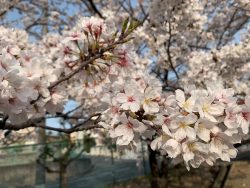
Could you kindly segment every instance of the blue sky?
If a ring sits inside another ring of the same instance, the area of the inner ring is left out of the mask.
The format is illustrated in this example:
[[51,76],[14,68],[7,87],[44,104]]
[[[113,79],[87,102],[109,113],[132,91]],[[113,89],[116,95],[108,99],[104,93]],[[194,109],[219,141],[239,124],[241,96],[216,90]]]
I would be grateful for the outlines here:
[[[46,120],[46,125],[48,126],[55,127],[59,127],[61,126],[59,122],[60,118],[49,118],[47,119]],[[69,100],[66,104],[64,108],[64,113],[66,113],[71,110],[72,110],[77,107],[78,103],[72,100]]]

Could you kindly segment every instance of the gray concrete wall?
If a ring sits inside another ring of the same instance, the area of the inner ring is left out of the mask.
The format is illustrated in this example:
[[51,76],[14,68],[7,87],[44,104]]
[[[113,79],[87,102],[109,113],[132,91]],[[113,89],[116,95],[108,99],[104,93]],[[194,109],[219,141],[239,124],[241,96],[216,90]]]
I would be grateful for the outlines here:
[[[0,169],[0,188],[29,188],[34,187],[35,183],[36,164],[33,162],[34,163],[16,165],[6,166],[1,166]],[[88,158],[82,158],[72,162],[67,169],[68,177],[78,176],[85,173],[91,169],[93,165],[92,164],[90,159]],[[59,177],[57,173],[47,173],[46,176],[46,181],[49,182],[54,182],[58,181]],[[49,165],[52,169],[57,167],[55,163],[50,162]]]

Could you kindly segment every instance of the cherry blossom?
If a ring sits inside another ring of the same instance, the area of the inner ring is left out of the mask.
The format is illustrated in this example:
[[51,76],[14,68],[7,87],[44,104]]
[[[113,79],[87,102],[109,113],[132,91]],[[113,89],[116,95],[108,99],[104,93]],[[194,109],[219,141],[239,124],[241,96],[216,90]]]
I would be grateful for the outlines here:
[[132,85],[129,85],[124,88],[125,92],[123,93],[119,93],[117,96],[117,100],[120,104],[121,102],[121,108],[125,110],[129,110],[129,109],[133,112],[135,112],[139,110],[140,108],[141,100],[141,96],[137,89]]
[[[76,120],[68,120],[75,124],[73,131],[85,130],[84,126],[78,125],[87,119],[95,123],[94,128],[103,128],[117,145],[121,149],[135,147],[140,140],[147,140],[153,150],[159,150],[162,155],[166,155],[174,160],[182,159],[188,169],[192,166],[197,169],[203,162],[213,166],[217,159],[228,161],[237,156],[237,150],[233,145],[240,142],[249,131],[250,117],[249,78],[249,45],[250,35],[242,36],[242,40],[237,44],[233,39],[238,31],[230,28],[248,24],[240,22],[250,13],[242,9],[247,1],[241,0],[234,1],[234,9],[219,1],[202,1],[194,0],[180,1],[166,0],[160,1],[156,0],[149,3],[142,23],[127,18],[121,26],[120,20],[126,17],[128,13],[122,12],[117,15],[118,5],[114,4],[113,9],[104,11],[100,18],[92,17],[81,17],[72,28],[65,27],[61,34],[53,34],[49,33],[36,42],[30,43],[26,32],[22,30],[0,27],[0,106],[2,125],[2,129],[10,128],[17,130],[22,126],[35,126],[33,122],[35,118],[40,118],[46,115],[57,115],[63,112],[65,103],[70,99],[74,100],[85,107],[73,114],[81,117]],[[224,23],[227,17],[222,15],[227,15],[232,18],[232,24],[224,33]],[[220,16],[215,12],[211,15],[215,7],[221,7]],[[142,13],[135,11],[134,16],[142,17]],[[99,112],[94,116],[88,116],[93,112]],[[241,11],[241,13],[234,14],[234,11]],[[54,18],[59,16],[54,12]],[[4,137],[1,131],[0,138]],[[65,133],[71,133],[69,129]]]
[[193,125],[197,120],[197,118],[194,114],[190,114],[186,116],[180,116],[175,119],[176,120],[171,121],[170,128],[170,129],[174,131],[174,137],[178,140],[182,140],[186,138],[187,137],[191,139],[194,139],[196,136],[195,130],[189,125]]
[[158,100],[160,99],[160,95],[158,94],[157,93],[153,88],[148,88],[150,87],[146,88],[145,92],[144,93],[144,97],[143,108],[146,113],[155,113],[159,111],[159,107],[158,103],[153,100]]
[[240,125],[241,128],[244,134],[247,134],[249,132],[250,116],[250,99],[248,98],[246,98],[245,101],[245,105],[243,105],[242,110],[238,115],[238,116],[237,120]]
[[196,99],[193,96],[189,98],[186,101],[185,99],[185,95],[183,91],[178,89],[179,90],[174,91],[176,92],[176,100],[178,101],[178,105],[182,108],[183,108],[188,112],[192,112],[194,108],[195,102]]
[[214,116],[218,116],[223,114],[224,109],[224,105],[222,103],[212,104],[212,103],[214,100],[214,96],[207,96],[209,97],[205,97],[201,100],[199,100],[198,109],[199,113],[202,118],[207,118],[209,120],[213,122],[217,122],[217,121]]
[[115,135],[118,136],[117,140],[117,144],[120,145],[128,145],[134,138],[136,132],[137,134],[137,132],[141,134],[148,128],[142,123],[137,120],[130,117],[127,118],[125,114],[123,113],[120,117],[121,125],[118,125],[115,129]]

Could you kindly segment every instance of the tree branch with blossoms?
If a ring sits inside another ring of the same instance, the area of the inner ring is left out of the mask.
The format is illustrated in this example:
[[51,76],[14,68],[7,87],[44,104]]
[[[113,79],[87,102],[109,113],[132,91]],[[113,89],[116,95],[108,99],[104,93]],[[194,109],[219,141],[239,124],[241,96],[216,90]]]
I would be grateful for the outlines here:
[[[128,19],[119,27],[115,26],[113,21],[104,15],[107,20],[92,17],[88,18],[81,18],[72,29],[64,31],[62,35],[47,35],[36,44],[31,44],[26,40],[19,39],[28,38],[26,32],[19,30],[13,31],[1,27],[0,44],[1,48],[0,57],[0,75],[1,81],[0,88],[1,130],[18,130],[30,127],[37,127],[69,134],[73,132],[99,128],[103,128],[120,148],[134,148],[140,142],[141,138],[149,141],[151,148],[173,159],[182,159],[187,168],[198,167],[204,163],[212,166],[218,159],[229,161],[236,156],[237,150],[234,145],[240,142],[249,131],[250,115],[250,99],[248,95],[243,98],[236,97],[236,92],[230,88],[224,88],[221,82],[213,82],[209,83],[203,79],[195,80],[195,76],[202,74],[214,79],[214,75],[208,71],[218,68],[219,75],[223,73],[224,62],[239,62],[243,64],[248,61],[248,53],[244,49],[248,41],[237,46],[227,46],[212,53],[202,46],[212,46],[220,37],[216,37],[213,27],[209,27],[208,19],[204,18],[204,14],[210,15],[201,9],[208,5],[200,1],[177,2],[173,1],[162,1],[158,4],[153,0],[148,13],[141,7],[145,19],[143,25]],[[162,80],[169,85],[170,69],[174,75],[185,88],[181,90],[179,85],[171,87],[172,92],[162,92],[163,84],[152,75],[147,74],[148,66],[143,62],[153,60],[156,64],[161,61],[165,62],[163,74],[160,69],[155,71]],[[74,126],[70,128],[59,128],[38,124],[47,115],[51,117],[59,117],[66,121],[74,121]],[[64,106],[68,99],[84,102],[83,107],[76,108],[76,112],[62,113]],[[143,42],[150,52],[143,52],[144,58],[135,53],[134,44],[140,44],[144,36]],[[136,16],[132,4],[122,4],[124,11]],[[185,70],[187,82],[183,79],[181,74],[177,74],[176,65]],[[191,78],[207,88],[194,87],[191,83]],[[78,111],[88,109],[85,114]],[[215,61],[214,53],[219,54]],[[92,113],[90,109],[95,112],[97,108],[99,113]],[[230,55],[233,48],[235,56]],[[11,38],[2,37],[9,34]],[[194,48],[191,44],[197,44]],[[225,41],[224,36],[220,39]]]
[[[43,88],[52,94],[53,94],[56,87],[66,81],[68,81],[74,76],[79,73],[88,66],[88,68],[95,69],[95,60],[101,59],[105,61],[112,61],[112,56],[110,59],[109,54],[112,55],[112,52],[119,46],[131,40],[132,39],[127,37],[140,25],[133,21],[129,22],[128,18],[123,25],[120,35],[116,31],[115,34],[108,38],[108,41],[102,41],[101,37],[102,37],[104,30],[103,26],[104,22],[98,20],[98,25],[93,26],[91,22],[86,21],[83,30],[80,31],[81,35],[77,35],[73,34],[65,38],[67,42],[72,42],[77,45],[78,50],[79,48],[79,54],[74,54],[67,46],[67,54],[71,54],[71,52],[79,58],[76,62],[80,65],[71,71],[67,74],[56,81],[49,84],[48,88]],[[82,128],[82,125],[89,121],[95,116],[101,115],[99,114],[95,114],[83,122],[78,123],[73,127],[69,129],[64,129],[51,127],[37,124],[42,118],[31,119],[26,122],[19,124],[15,124],[8,122],[9,115],[3,116],[1,124],[1,130],[19,130],[24,128],[33,127],[38,127],[50,130],[67,133],[71,133],[77,131],[91,129],[100,126],[92,126],[92,125]],[[81,116],[69,116],[70,113],[77,109],[81,107],[81,105],[74,110],[64,114],[60,113],[53,117],[61,117],[65,119],[81,119]],[[44,96],[38,91],[36,100],[30,100],[30,104],[37,108],[37,102],[42,98],[42,100],[48,98]],[[86,46],[79,46],[79,42],[82,42],[82,35],[85,36],[83,40],[87,39],[88,42]],[[18,60],[20,58],[14,54],[9,50],[7,55]],[[12,100],[17,98],[10,98],[8,102],[11,104],[16,102]],[[6,71],[6,74],[8,74],[8,69],[3,63],[2,66]],[[40,86],[35,85],[34,89],[39,89],[41,90]],[[87,48],[88,54],[82,48],[82,47]],[[99,67],[100,71],[103,70]],[[106,65],[105,62],[102,64]]]
[[[23,129],[31,127],[47,129],[48,130],[56,131],[58,132],[70,134],[70,133],[82,131],[86,130],[90,130],[96,128],[102,128],[101,126],[97,125],[101,113],[96,113],[98,114],[93,114],[93,115],[87,118],[83,121],[76,124],[73,127],[69,128],[59,128],[43,125],[39,124],[42,120],[44,118],[39,118],[28,120],[27,122],[20,124],[16,124],[6,123],[6,121],[4,125],[3,124],[1,121],[1,129],[4,130],[13,130],[17,131]],[[70,115],[67,119],[71,119]],[[96,118],[95,120],[91,120],[94,118]],[[78,116],[77,119],[80,119]],[[74,119],[76,118],[74,117],[73,117]],[[60,115],[59,117],[61,117]]]

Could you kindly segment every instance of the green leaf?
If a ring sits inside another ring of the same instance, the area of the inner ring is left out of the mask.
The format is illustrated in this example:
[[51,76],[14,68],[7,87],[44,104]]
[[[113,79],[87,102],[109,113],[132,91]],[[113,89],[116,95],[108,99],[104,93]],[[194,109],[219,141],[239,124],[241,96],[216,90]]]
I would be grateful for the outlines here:
[[137,28],[140,23],[138,20],[134,19],[130,22],[130,24],[128,30],[131,32],[132,31],[136,28]]
[[152,121],[157,117],[155,115],[151,115],[147,114],[149,115],[145,115],[144,114],[143,119],[149,120],[147,121]]
[[112,41],[114,42],[117,36],[118,32],[118,30],[116,30],[116,31],[112,36]]
[[122,26],[121,34],[124,34],[127,28],[128,23],[129,21],[129,17],[127,17],[123,23]]

